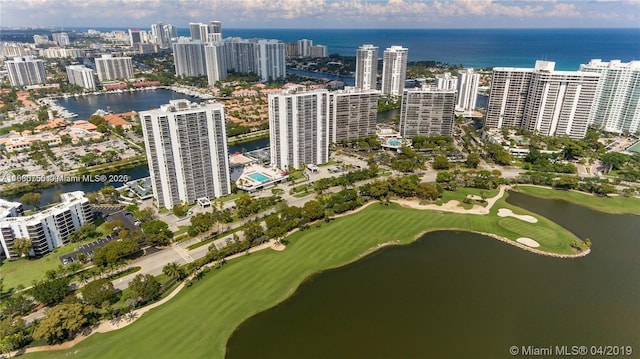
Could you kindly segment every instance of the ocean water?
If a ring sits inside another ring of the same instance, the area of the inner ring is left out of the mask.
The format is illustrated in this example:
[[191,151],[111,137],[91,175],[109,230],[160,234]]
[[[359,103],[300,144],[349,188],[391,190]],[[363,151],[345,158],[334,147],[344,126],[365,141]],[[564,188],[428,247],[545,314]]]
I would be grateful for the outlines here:
[[[224,37],[236,36],[246,38],[260,37],[277,39],[287,42],[305,38],[313,40],[314,44],[327,45],[329,53],[355,56],[356,49],[363,44],[374,44],[380,48],[380,58],[384,49],[392,45],[399,45],[409,48],[409,61],[431,60],[454,64],[462,64],[466,67],[481,68],[497,66],[533,67],[536,59],[543,59],[556,62],[556,70],[577,70],[580,64],[586,63],[593,58],[599,58],[604,60],[619,59],[623,61],[640,60],[640,28],[626,29],[354,29],[223,29]],[[179,35],[188,36],[188,29],[179,29]]]

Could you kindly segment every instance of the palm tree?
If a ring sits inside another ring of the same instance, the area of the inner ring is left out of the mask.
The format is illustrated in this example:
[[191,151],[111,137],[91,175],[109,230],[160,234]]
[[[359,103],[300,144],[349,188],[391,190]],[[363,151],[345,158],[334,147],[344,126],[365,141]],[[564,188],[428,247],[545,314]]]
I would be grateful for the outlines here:
[[163,267],[162,272],[166,275],[171,278],[179,279],[182,277],[183,273],[181,269],[177,263],[175,262],[171,262],[169,263]]

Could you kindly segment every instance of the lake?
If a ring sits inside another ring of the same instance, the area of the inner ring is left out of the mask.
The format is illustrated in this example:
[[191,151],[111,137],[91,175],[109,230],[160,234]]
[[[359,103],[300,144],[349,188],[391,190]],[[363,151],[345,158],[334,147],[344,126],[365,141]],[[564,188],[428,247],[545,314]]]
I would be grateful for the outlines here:
[[170,100],[183,99],[187,99],[194,102],[202,101],[198,98],[173,91],[165,89],[156,89],[154,90],[145,90],[129,92],[115,93],[108,93],[93,95],[87,95],[75,97],[61,98],[57,99],[58,104],[69,111],[78,115],[77,119],[87,119],[99,109],[107,111],[110,110],[116,113],[122,113],[132,111],[141,111],[158,108],[164,104],[168,104]]
[[533,254],[484,236],[465,232],[441,231],[428,234],[411,245],[385,248],[348,266],[324,272],[303,283],[293,296],[279,305],[255,316],[242,324],[230,338],[227,349],[227,358],[509,358],[511,346],[547,347],[551,346],[632,345],[636,358],[640,343],[640,242],[635,234],[640,233],[640,217],[629,215],[608,215],[560,201],[542,200],[520,194],[511,194],[508,201],[554,219],[583,239],[590,238],[593,243],[592,254],[576,259],[559,259]]

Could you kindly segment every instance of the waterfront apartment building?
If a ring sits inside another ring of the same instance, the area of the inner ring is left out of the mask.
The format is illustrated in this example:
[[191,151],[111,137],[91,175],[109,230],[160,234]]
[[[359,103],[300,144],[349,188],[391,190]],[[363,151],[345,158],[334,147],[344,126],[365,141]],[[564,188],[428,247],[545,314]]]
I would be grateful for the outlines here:
[[16,57],[12,60],[5,61],[5,66],[8,72],[9,78],[11,85],[21,87],[31,85],[46,83],[46,75],[44,63],[42,60],[33,58],[29,56],[25,56],[23,57]]
[[222,25],[220,21],[210,21],[207,28],[207,42],[215,42],[222,41]]
[[257,73],[260,77],[262,81],[273,81],[285,78],[286,74],[285,44],[281,40],[265,39],[260,39],[255,42],[255,48]]
[[140,116],[154,197],[158,206],[170,209],[181,203],[191,204],[202,198],[214,198],[228,195],[231,191],[224,108],[222,104],[199,104],[184,100],[173,100],[158,109],[140,112]]
[[315,165],[325,163],[329,160],[329,134],[330,96],[327,90],[317,90],[305,92],[300,92],[295,89],[291,89],[280,94],[270,94],[268,98],[269,104],[269,121],[271,166],[283,169],[292,168],[301,168],[305,165]]
[[388,95],[401,96],[403,93],[406,77],[406,69],[408,57],[408,49],[400,46],[392,46],[384,51],[383,60],[382,87],[382,93]]
[[447,72],[443,74],[437,74],[436,77],[436,85],[437,89],[444,90],[456,90],[458,86],[458,81],[457,77],[453,77],[450,72]]
[[600,75],[596,73],[576,71],[554,71],[555,62],[537,60],[534,68],[508,68],[502,67],[494,68],[491,88],[486,117],[485,126],[493,128],[512,127],[523,127],[531,131],[535,131],[547,136],[566,135],[572,138],[581,138],[585,136],[589,120],[589,116],[595,101],[596,91]]
[[210,42],[221,41],[222,39],[222,25],[220,21],[210,21],[209,24],[199,23],[190,23],[189,26],[191,39],[194,41],[201,41],[204,43]]
[[205,62],[208,81],[209,86],[214,86],[219,81],[226,78],[228,70],[224,50],[224,44],[220,42],[214,42],[206,44],[205,48]]
[[170,44],[170,39],[165,31],[165,26],[161,23],[151,24],[151,34],[152,42],[161,48],[168,48]]
[[456,90],[444,90],[426,86],[419,89],[405,89],[403,93],[399,128],[401,136],[405,138],[411,138],[418,135],[423,136],[452,135],[455,117]]
[[370,90],[375,90],[377,86],[378,62],[378,47],[366,43],[357,49],[356,58],[355,88]]
[[376,132],[377,114],[377,106],[379,95],[379,91],[368,89],[358,89],[354,87],[347,87],[343,90],[335,91],[330,93],[330,120],[329,124],[330,142],[335,143],[352,140],[364,137],[375,136]]
[[324,58],[328,57],[328,50],[327,46],[323,45],[314,45],[310,47],[310,57],[317,58]]
[[70,84],[77,85],[87,89],[94,89],[96,88],[93,70],[82,65],[71,65],[66,67],[66,71],[68,80]]
[[26,56],[30,53],[29,49],[23,43],[13,42],[0,42],[0,57],[7,58],[19,57]]
[[249,40],[240,38],[227,38],[222,42],[224,46],[223,50],[226,63],[227,70],[232,70],[238,73],[254,73],[261,77],[261,81],[270,81],[284,78],[286,75],[286,67],[285,44],[279,40],[263,39],[253,39]]
[[128,32],[129,34],[130,44],[132,47],[136,45],[137,44],[143,43],[142,32],[138,29],[129,29]]
[[175,72],[176,76],[185,77],[190,77],[201,76],[207,74],[205,61],[205,47],[202,41],[197,40],[195,41],[182,41],[172,44],[173,49]]
[[299,56],[302,57],[310,57],[311,55],[311,48],[313,45],[313,41],[308,39],[301,39],[297,41],[298,45]]
[[131,57],[114,57],[110,54],[103,54],[101,58],[96,58],[95,61],[97,75],[100,81],[105,81],[121,79],[130,79],[134,77]]
[[600,79],[596,93],[596,101],[589,117],[589,123],[607,132],[621,133],[625,132],[635,133],[640,131],[640,61],[633,61],[626,63],[616,60],[605,62],[599,59],[592,59],[589,63],[580,65],[580,71],[587,72],[600,73]]
[[31,255],[36,256],[42,256],[50,253],[53,249],[68,243],[70,235],[76,231],[85,223],[90,223],[93,219],[93,213],[88,199],[84,196],[84,192],[78,191],[61,194],[61,203],[36,213],[26,216],[20,203],[0,199],[0,250],[5,257],[12,259],[18,257],[12,246],[16,238],[29,238],[32,244]]
[[39,49],[39,56],[46,58],[79,58],[83,57],[84,50],[75,48],[69,48],[51,47],[46,49]]
[[478,87],[479,86],[480,74],[476,73],[473,69],[470,68],[458,73],[457,90],[458,91],[457,98],[456,110],[467,112],[471,112],[476,108]]
[[61,32],[59,33],[52,33],[52,37],[53,41],[57,43],[60,46],[65,46],[70,45],[70,41],[67,33],[65,32]]

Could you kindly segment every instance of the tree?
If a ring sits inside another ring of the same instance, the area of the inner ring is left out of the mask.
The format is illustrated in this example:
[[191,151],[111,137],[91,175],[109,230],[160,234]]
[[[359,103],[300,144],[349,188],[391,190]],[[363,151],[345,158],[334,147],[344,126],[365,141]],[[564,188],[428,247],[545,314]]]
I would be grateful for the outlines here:
[[444,156],[440,155],[437,155],[434,159],[433,168],[437,170],[446,170],[450,168],[450,163],[448,159]]
[[173,237],[173,232],[169,231],[168,224],[160,220],[153,219],[143,223],[141,227],[146,237],[146,242],[153,244],[168,244]]
[[181,279],[183,278],[185,273],[184,272],[180,266],[175,262],[170,262],[163,267],[162,272],[170,278]]
[[33,306],[32,300],[31,300],[21,293],[16,294],[3,299],[2,298],[2,302],[4,307],[4,313],[11,315],[23,316],[28,314]]
[[46,305],[52,305],[61,302],[69,290],[68,285],[70,280],[66,278],[56,278],[58,279],[42,280],[34,283],[31,293],[34,298],[39,302]]
[[19,202],[20,202],[26,205],[32,205],[38,207],[40,203],[41,199],[41,197],[40,193],[34,192],[29,192],[21,196]]
[[82,297],[87,303],[96,307],[101,307],[105,302],[110,303],[115,297],[115,292],[113,284],[110,280],[106,279],[99,279],[86,284],[82,289]]
[[2,353],[5,354],[18,349],[24,346],[31,340],[25,328],[25,323],[22,318],[10,316],[0,320],[0,348],[2,349]]
[[480,163],[480,159],[478,154],[476,153],[472,153],[467,156],[467,158],[464,164],[468,167],[466,168],[477,168]]
[[628,161],[629,157],[621,153],[615,152],[610,152],[605,154],[601,158],[604,164],[612,169],[617,170],[622,169],[627,161]]
[[24,256],[28,256],[31,250],[32,246],[32,242],[30,238],[16,238],[13,242],[13,249],[17,256],[21,257]]
[[301,211],[302,216],[307,222],[311,222],[320,219],[324,217],[324,208],[317,200],[312,200],[305,203],[302,208],[302,213]]
[[245,238],[252,244],[257,240],[264,235],[264,230],[260,223],[258,222],[251,222],[245,226],[244,231]]
[[187,209],[185,205],[181,204],[176,204],[172,209],[173,214],[180,218],[184,217],[187,213]]
[[142,222],[144,222],[153,219],[155,215],[155,210],[151,207],[147,207],[133,212],[134,217],[138,220]]
[[161,285],[157,279],[153,276],[149,274],[144,275],[142,274],[137,274],[134,278],[129,284],[131,298],[135,300],[143,303],[154,299],[159,297]]
[[82,303],[74,303],[70,304],[60,304],[48,310],[45,317],[39,323],[33,334],[34,338],[39,339],[45,339],[50,344],[59,343],[69,338],[74,336],[76,332],[82,328],[89,320],[90,309]]

